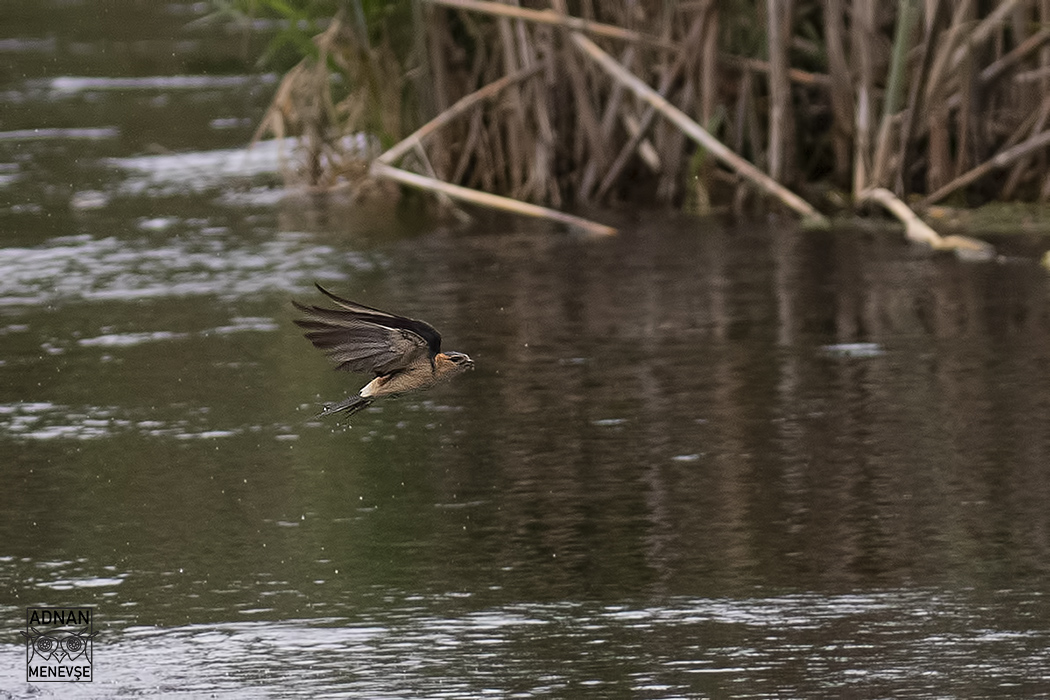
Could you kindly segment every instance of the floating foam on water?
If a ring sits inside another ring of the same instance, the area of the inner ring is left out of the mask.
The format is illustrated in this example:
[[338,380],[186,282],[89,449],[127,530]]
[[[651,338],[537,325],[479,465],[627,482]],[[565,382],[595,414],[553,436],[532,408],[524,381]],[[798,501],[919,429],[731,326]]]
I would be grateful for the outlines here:
[[42,38],[16,37],[0,39],[0,52],[7,53],[25,53],[32,52],[51,53],[55,51],[57,47],[57,42],[54,37]]
[[71,590],[89,588],[111,587],[120,585],[124,582],[124,578],[112,577],[89,577],[78,579],[63,579],[52,581],[42,581],[37,583],[37,586],[47,588],[54,590]]
[[160,231],[167,230],[180,220],[173,217],[153,217],[140,220],[138,223],[139,228],[146,231]]
[[[296,157],[299,143],[293,138],[261,140],[246,148],[221,149],[158,155],[147,155],[106,159],[106,163],[136,174],[121,185],[120,190],[126,194],[140,194],[147,191],[161,194],[175,192],[198,192],[228,184],[231,179],[242,179],[278,175],[285,164]],[[357,154],[364,158],[378,154],[380,147],[377,140],[364,134],[357,134],[343,138],[341,146],[346,153]]]
[[55,139],[60,140],[64,139],[79,140],[99,140],[117,138],[121,132],[115,127],[84,127],[82,128],[39,128],[4,131],[0,132],[0,141],[18,141]]
[[610,427],[622,425],[628,422],[626,418],[607,418],[605,419],[597,419],[592,421],[592,425],[603,427]]
[[847,357],[875,357],[883,355],[885,352],[883,348],[876,343],[864,342],[857,342],[855,343],[845,343],[831,344],[822,346],[821,350],[828,355]]
[[247,118],[214,118],[209,123],[209,127],[218,130],[233,129],[251,126],[253,123],[251,119]]
[[80,346],[121,347],[132,346],[155,341],[179,339],[188,337],[188,333],[178,333],[167,331],[158,331],[154,332],[122,333],[106,334],[90,338],[84,338],[77,341]]
[[106,159],[108,164],[137,174],[120,187],[125,193],[138,194],[148,189],[159,189],[172,188],[183,191],[200,191],[214,187],[233,178],[248,178],[279,173],[283,161],[295,148],[294,138],[259,142],[250,148],[237,148],[158,155],[148,155]]
[[0,404],[0,436],[20,441],[93,440],[134,435],[182,440],[212,440],[231,437],[247,433],[277,433],[286,437],[291,429],[285,425],[248,425],[222,428],[214,426],[207,407],[184,408],[181,418],[142,418],[144,410],[117,406],[72,406],[42,402],[26,403]]
[[212,333],[219,334],[224,334],[237,333],[246,331],[267,332],[272,332],[277,330],[281,327],[271,318],[265,317],[234,317],[229,325],[218,327],[202,332],[204,336]]
[[62,95],[70,95],[87,91],[118,90],[182,90],[225,89],[257,84],[271,84],[276,82],[277,74],[269,73],[260,75],[185,75],[130,77],[95,77],[61,76],[44,81],[45,86],[53,92]]
[[110,196],[105,192],[93,190],[82,190],[74,193],[70,200],[70,207],[76,210],[89,210],[104,208],[110,201]]
[[[125,240],[114,237],[98,239],[85,235],[56,238],[44,246],[0,248],[0,305],[36,305],[71,299],[90,300],[115,300],[212,295],[225,299],[257,296],[261,293],[300,290],[308,280],[332,276],[324,273],[338,256],[339,266],[355,265],[362,270],[372,270],[378,262],[349,252],[336,256],[332,247],[314,243],[311,237],[292,232],[281,233],[267,240],[246,240],[229,236],[203,236],[199,234],[172,236],[160,241],[149,238]],[[217,332],[232,332],[228,327]]]

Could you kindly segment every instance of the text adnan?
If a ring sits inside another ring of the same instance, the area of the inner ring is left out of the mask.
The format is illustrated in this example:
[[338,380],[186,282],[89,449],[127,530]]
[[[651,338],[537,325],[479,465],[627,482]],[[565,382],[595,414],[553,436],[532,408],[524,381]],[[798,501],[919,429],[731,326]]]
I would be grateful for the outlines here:
[[81,626],[90,624],[90,609],[39,609],[35,608],[30,611],[29,625],[51,625],[62,626],[71,625]]

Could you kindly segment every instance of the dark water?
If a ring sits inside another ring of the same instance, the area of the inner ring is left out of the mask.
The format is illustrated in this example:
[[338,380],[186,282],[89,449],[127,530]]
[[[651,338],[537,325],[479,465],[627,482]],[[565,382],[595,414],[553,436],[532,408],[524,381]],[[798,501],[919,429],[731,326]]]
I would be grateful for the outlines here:
[[[966,264],[911,249],[896,235],[618,213],[617,238],[583,241],[546,225],[481,215],[473,228],[442,228],[326,199],[281,196],[265,149],[248,156],[221,152],[245,144],[274,86],[273,77],[229,72],[242,54],[213,29],[185,28],[201,8],[179,3],[42,3],[5,3],[1,15],[0,222],[0,697],[181,695],[207,697],[806,697],[1050,697],[1050,386],[1048,285],[1028,239],[996,240],[1010,255],[995,264]],[[471,353],[478,369],[429,394],[378,404],[345,428],[311,418],[318,404],[357,390],[359,378],[335,374],[293,327],[289,299],[317,300],[313,281],[373,305],[425,318],[443,331],[446,347]],[[30,604],[96,606],[95,680],[90,686],[27,684],[21,630]],[[173,81],[226,66],[225,77]]]

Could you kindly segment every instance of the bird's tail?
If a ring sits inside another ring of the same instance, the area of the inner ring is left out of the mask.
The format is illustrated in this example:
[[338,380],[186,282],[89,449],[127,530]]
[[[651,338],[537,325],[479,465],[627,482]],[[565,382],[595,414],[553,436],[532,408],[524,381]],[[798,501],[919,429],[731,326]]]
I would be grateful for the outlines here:
[[348,417],[370,405],[374,399],[371,398],[355,395],[338,402],[325,403],[317,417],[323,417],[345,411]]

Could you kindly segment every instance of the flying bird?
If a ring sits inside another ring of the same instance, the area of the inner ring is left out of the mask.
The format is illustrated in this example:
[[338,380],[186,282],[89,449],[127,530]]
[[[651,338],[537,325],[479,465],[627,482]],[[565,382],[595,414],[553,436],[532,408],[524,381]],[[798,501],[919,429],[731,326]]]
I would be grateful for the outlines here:
[[341,298],[315,283],[318,290],[337,305],[337,309],[303,305],[293,299],[292,304],[307,317],[293,321],[306,331],[303,335],[337,364],[336,370],[375,374],[374,378],[355,395],[338,402],[324,404],[320,415],[324,416],[343,411],[349,416],[367,407],[376,399],[429,388],[473,367],[474,363],[468,355],[455,351],[441,352],[441,335],[429,323],[396,315]]

